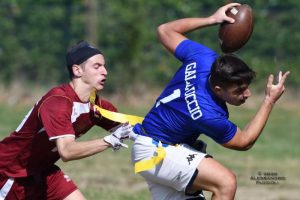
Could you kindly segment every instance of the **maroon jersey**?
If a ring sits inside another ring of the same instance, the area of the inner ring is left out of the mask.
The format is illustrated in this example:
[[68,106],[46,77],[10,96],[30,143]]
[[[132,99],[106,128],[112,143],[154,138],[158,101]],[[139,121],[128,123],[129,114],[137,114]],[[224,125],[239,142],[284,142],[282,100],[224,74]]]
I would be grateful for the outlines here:
[[[65,84],[54,88],[47,93],[42,99],[35,104],[15,131],[9,136],[3,139],[0,143],[0,175],[11,177],[23,177],[39,173],[50,167],[60,158],[56,147],[55,140],[60,137],[73,137],[77,138],[86,133],[92,126],[97,125],[107,130],[119,124],[103,117],[99,113],[95,113],[91,104],[82,102],[69,84]],[[109,102],[96,97],[96,104],[105,109],[116,112],[116,108]]]

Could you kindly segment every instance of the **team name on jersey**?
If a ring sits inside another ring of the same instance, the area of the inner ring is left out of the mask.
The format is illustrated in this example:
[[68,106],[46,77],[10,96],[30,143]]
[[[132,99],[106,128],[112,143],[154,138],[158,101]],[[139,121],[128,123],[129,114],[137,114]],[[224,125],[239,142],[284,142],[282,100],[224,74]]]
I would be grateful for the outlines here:
[[189,112],[193,120],[195,120],[201,117],[202,115],[202,113],[198,104],[197,98],[196,97],[195,88],[194,84],[196,79],[196,62],[194,62],[189,64],[188,64],[185,69],[185,91],[184,96],[185,94],[185,99],[187,106]]

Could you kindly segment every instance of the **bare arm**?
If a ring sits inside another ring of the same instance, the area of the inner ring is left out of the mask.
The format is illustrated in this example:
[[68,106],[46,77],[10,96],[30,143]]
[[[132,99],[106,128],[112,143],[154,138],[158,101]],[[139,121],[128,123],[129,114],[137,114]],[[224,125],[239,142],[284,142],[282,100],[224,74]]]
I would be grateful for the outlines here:
[[260,135],[267,122],[269,116],[275,104],[284,92],[285,88],[284,84],[289,72],[282,74],[282,72],[279,72],[278,79],[278,83],[275,85],[273,85],[274,76],[272,75],[269,76],[267,85],[265,93],[265,98],[259,109],[253,118],[246,126],[243,130],[238,129],[234,137],[227,143],[223,144],[223,146],[229,148],[239,150],[247,150],[251,148]]
[[74,137],[66,137],[58,138],[56,141],[57,148],[60,156],[63,161],[67,161],[79,159],[90,156],[103,151],[110,147],[114,150],[118,150],[122,147],[128,148],[128,146],[122,141],[129,138],[132,131],[132,126],[128,123],[120,124],[119,125],[110,130],[110,134],[101,139],[97,139],[88,141],[84,141],[76,142]]
[[62,160],[66,162],[67,161],[75,160],[90,156],[103,151],[110,147],[111,147],[111,145],[103,140],[104,139],[98,139],[87,141],[81,141],[77,142],[74,137],[64,137],[62,138],[58,138],[56,141],[57,148],[60,156]]
[[208,17],[204,18],[186,18],[173,21],[163,24],[158,27],[157,32],[159,38],[161,42],[169,51],[173,53],[180,42],[186,39],[186,38],[185,34],[194,30],[208,26],[221,23],[225,21],[232,23],[235,21],[224,13],[230,8],[234,6],[241,5],[237,3],[230,3],[220,8],[212,15]]

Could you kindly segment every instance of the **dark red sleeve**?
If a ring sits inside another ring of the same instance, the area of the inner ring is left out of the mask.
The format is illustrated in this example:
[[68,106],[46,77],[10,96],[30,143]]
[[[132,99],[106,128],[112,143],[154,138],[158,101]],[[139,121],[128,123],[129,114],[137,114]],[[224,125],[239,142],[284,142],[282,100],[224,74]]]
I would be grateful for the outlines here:
[[66,97],[62,96],[52,96],[46,99],[45,99],[41,106],[40,105],[39,116],[43,124],[43,126],[47,133],[50,139],[65,135],[74,135],[75,133],[74,129],[73,128],[71,120],[72,108],[72,104],[70,100]]
[[[120,124],[119,122],[116,122],[108,119],[102,116],[98,112],[98,117],[95,117],[94,120],[95,124],[103,128],[108,131],[114,127]],[[97,105],[102,108],[110,111],[117,112],[117,108],[111,103],[108,101],[104,99],[97,99]]]

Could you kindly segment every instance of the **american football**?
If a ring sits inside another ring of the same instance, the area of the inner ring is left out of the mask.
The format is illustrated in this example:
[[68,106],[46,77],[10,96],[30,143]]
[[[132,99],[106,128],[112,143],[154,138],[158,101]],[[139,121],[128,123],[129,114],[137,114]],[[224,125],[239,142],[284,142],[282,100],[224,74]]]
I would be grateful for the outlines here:
[[246,44],[250,37],[253,31],[254,24],[252,10],[250,6],[246,4],[241,5],[233,7],[226,12],[227,16],[232,17],[230,18],[236,19],[234,23],[225,22],[220,25],[219,30],[219,43],[221,48],[224,53],[230,53],[234,52],[238,50]]

